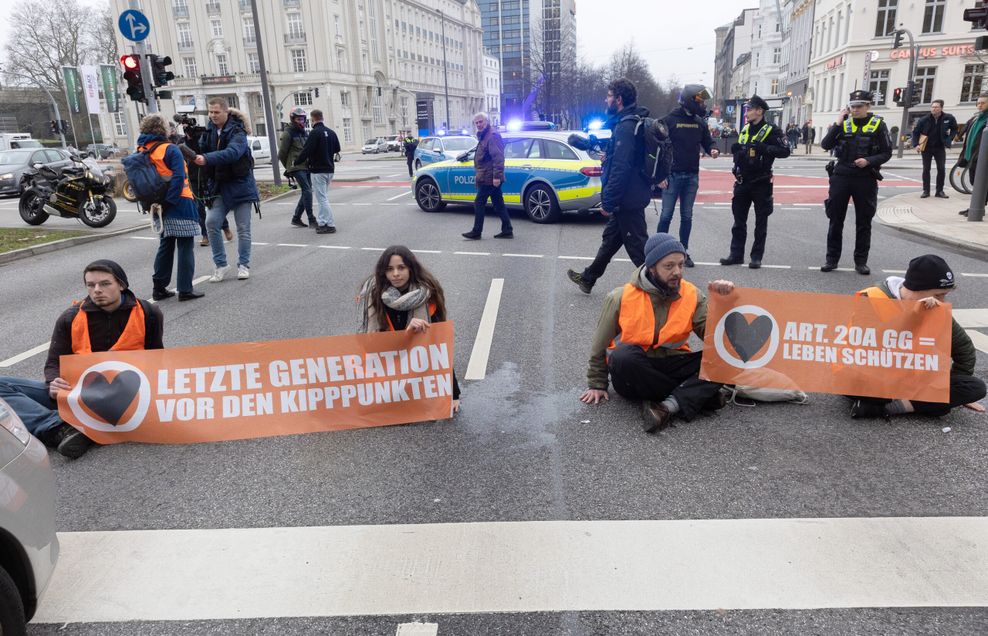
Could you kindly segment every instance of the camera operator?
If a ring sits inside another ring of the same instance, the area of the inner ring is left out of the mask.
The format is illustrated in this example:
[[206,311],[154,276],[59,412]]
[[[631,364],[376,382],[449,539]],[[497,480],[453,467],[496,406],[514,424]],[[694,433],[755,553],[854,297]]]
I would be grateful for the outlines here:
[[[195,164],[194,159],[197,154],[201,154],[200,141],[207,129],[203,126],[199,126],[195,119],[183,113],[174,115],[173,120],[182,126],[182,137],[176,142],[181,150],[186,161],[189,182],[193,193],[198,211],[201,234],[200,246],[209,246],[209,241],[205,225],[206,212],[205,199],[207,193],[205,192],[206,178],[203,168]],[[224,218],[222,226],[222,230],[227,241],[231,241],[233,237],[228,220]]]

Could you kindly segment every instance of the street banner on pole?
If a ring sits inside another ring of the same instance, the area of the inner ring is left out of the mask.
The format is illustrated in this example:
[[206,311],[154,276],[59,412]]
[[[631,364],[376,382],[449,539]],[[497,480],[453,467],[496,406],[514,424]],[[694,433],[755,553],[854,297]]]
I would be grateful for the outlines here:
[[452,415],[453,323],[434,323],[427,333],[390,332],[263,342],[254,342],[144,351],[125,351],[61,356],[61,374],[74,388],[58,395],[59,416],[100,444],[134,441],[153,443],[192,443],[341,430],[445,419]]
[[88,65],[84,65],[79,67],[83,92],[85,96],[87,111],[90,115],[97,115],[101,113],[99,94],[99,73],[96,66]]
[[108,113],[115,113],[119,111],[118,80],[116,66],[112,65],[100,65],[100,71],[102,87]]
[[72,114],[77,114],[81,113],[81,101],[80,97],[81,85],[78,68],[63,65],[62,69],[65,92],[69,108]]
[[952,323],[950,304],[926,310],[921,303],[879,298],[762,290],[742,288],[729,295],[710,295],[700,377],[721,383],[868,397],[915,400],[948,403]]

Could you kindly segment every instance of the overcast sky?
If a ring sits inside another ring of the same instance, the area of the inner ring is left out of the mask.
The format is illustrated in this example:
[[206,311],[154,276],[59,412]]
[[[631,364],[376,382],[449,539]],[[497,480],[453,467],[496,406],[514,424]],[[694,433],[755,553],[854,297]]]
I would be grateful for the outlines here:
[[[735,19],[743,9],[758,6],[757,0],[703,0],[691,4],[651,0],[577,0],[578,55],[599,63],[607,62],[613,52],[632,41],[648,63],[656,79],[663,83],[674,77],[682,84],[698,82],[711,86],[713,82],[714,56],[714,28]],[[11,32],[4,9],[12,6],[19,0],[0,0],[0,50]],[[105,5],[108,0],[79,0],[91,6]]]

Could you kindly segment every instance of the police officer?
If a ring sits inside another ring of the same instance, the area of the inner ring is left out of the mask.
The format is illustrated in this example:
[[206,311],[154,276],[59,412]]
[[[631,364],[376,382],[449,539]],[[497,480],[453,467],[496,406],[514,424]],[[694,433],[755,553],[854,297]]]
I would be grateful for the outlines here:
[[755,215],[754,241],[751,248],[749,266],[752,270],[760,268],[765,246],[768,216],[773,213],[773,197],[772,166],[775,159],[788,157],[791,151],[780,130],[767,122],[764,117],[769,107],[767,103],[756,94],[747,102],[746,124],[731,149],[734,159],[733,171],[736,181],[733,192],[732,207],[734,221],[729,257],[720,259],[723,266],[742,264],[747,234],[747,223],[750,206],[754,203]]
[[854,254],[855,270],[862,275],[871,274],[867,262],[870,247],[872,219],[876,212],[878,183],[882,178],[879,168],[891,158],[892,148],[888,130],[883,120],[869,113],[873,97],[872,93],[862,90],[851,92],[848,107],[842,109],[840,118],[828,131],[820,146],[825,150],[833,150],[835,159],[828,164],[827,170],[830,175],[828,196],[825,207],[829,223],[826,260],[820,271],[829,272],[837,268],[841,256],[843,228],[849,200],[853,198],[855,210],[856,234]]

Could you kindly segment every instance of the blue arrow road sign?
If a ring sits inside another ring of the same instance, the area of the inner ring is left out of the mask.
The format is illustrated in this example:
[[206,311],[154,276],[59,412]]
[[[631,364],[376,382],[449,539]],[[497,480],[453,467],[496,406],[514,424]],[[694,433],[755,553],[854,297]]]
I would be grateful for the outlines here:
[[150,30],[150,24],[148,18],[142,13],[136,10],[130,9],[121,14],[118,21],[118,28],[125,38],[131,41],[139,42],[148,37]]

